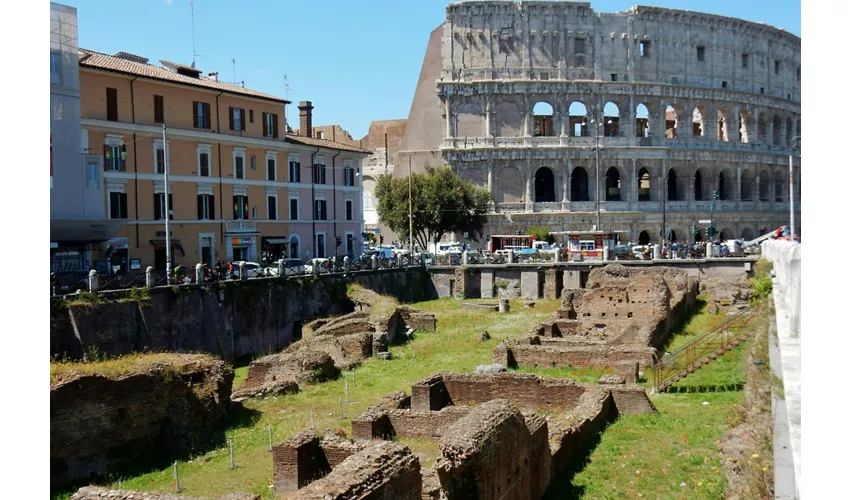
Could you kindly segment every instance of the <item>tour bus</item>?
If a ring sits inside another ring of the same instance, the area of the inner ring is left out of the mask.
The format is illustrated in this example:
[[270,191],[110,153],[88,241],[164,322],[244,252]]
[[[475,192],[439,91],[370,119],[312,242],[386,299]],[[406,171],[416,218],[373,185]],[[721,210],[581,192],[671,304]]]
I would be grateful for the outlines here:
[[493,235],[490,239],[489,250],[491,254],[493,254],[500,250],[504,250],[511,249],[515,251],[524,249],[531,248],[534,240],[535,240],[535,236],[531,235]]
[[620,232],[614,231],[565,231],[550,233],[559,241],[565,243],[565,251],[570,261],[599,260],[603,260],[603,248],[609,248],[609,255],[613,258],[614,247],[618,244]]

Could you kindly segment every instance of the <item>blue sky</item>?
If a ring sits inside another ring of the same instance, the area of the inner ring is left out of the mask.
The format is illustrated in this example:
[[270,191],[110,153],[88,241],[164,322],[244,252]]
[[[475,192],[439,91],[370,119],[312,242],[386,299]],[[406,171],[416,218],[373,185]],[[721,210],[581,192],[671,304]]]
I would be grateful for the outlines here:
[[[236,59],[236,81],[244,80],[247,87],[280,96],[285,96],[284,75],[288,75],[290,105],[288,111],[290,125],[297,128],[297,101],[309,99],[314,104],[314,125],[339,124],[359,140],[365,135],[372,120],[407,118],[430,32],[444,20],[447,0],[195,0],[195,24],[196,66],[206,72],[218,71],[222,80],[234,81],[232,58]],[[163,59],[190,64],[192,59],[192,27],[189,0],[59,0],[78,9],[80,47],[107,53],[126,51],[146,57],[153,62]],[[772,25],[800,35],[801,14],[800,0],[702,0],[678,1],[597,0],[590,3],[597,12],[623,11],[636,4],[685,9],[735,17]]]

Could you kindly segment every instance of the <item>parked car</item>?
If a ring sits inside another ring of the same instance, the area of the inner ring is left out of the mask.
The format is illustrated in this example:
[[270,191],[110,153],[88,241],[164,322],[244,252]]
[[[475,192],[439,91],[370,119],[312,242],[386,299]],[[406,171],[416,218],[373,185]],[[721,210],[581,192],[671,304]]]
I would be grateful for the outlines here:
[[234,269],[233,274],[235,278],[240,278],[239,274],[242,266],[244,264],[246,275],[246,279],[261,277],[264,275],[262,266],[258,263],[254,262],[242,261],[234,261],[233,263]]
[[433,265],[435,261],[434,259],[434,255],[429,252],[422,252],[417,255],[417,258],[426,260],[425,261],[425,265],[427,266],[431,266]]

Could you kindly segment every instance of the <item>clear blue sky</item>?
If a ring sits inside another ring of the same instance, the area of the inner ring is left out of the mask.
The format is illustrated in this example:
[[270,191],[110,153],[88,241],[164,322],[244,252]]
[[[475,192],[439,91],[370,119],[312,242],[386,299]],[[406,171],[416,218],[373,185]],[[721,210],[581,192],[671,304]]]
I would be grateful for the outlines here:
[[[284,74],[288,75],[290,105],[288,111],[290,125],[297,128],[297,102],[304,99],[314,102],[314,125],[340,124],[358,140],[365,135],[372,120],[407,118],[430,31],[445,20],[445,0],[195,0],[195,19],[196,66],[205,72],[218,71],[222,80],[233,81],[232,57],[236,59],[236,81],[245,80],[246,87],[284,97]],[[153,62],[163,59],[190,64],[192,57],[192,27],[189,0],[58,0],[78,8],[80,47],[107,53],[126,51],[146,57]],[[682,0],[678,1],[597,0],[590,3],[597,12],[623,11],[636,4],[685,9],[735,17],[769,24],[800,36],[801,11],[800,0]]]

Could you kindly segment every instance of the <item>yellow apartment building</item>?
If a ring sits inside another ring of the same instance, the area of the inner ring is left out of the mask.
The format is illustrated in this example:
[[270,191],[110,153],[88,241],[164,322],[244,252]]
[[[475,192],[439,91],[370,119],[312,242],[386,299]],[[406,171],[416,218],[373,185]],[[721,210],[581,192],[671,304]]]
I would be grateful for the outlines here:
[[[102,162],[103,178],[90,181],[104,183],[106,215],[111,219],[127,219],[123,231],[107,242],[96,267],[105,272],[121,271],[142,272],[148,265],[164,270],[166,261],[164,168],[168,164],[172,251],[174,265],[194,266],[197,262],[259,261],[265,252],[272,259],[287,257],[307,258],[360,253],[363,239],[361,163],[371,152],[355,146],[312,137],[312,104],[300,102],[300,136],[286,132],[286,99],[220,81],[216,73],[205,74],[191,67],[162,60],[162,66],[151,64],[147,59],[123,52],[111,55],[81,49],[79,59],[83,155],[90,161]],[[167,142],[163,143],[163,124]]]

